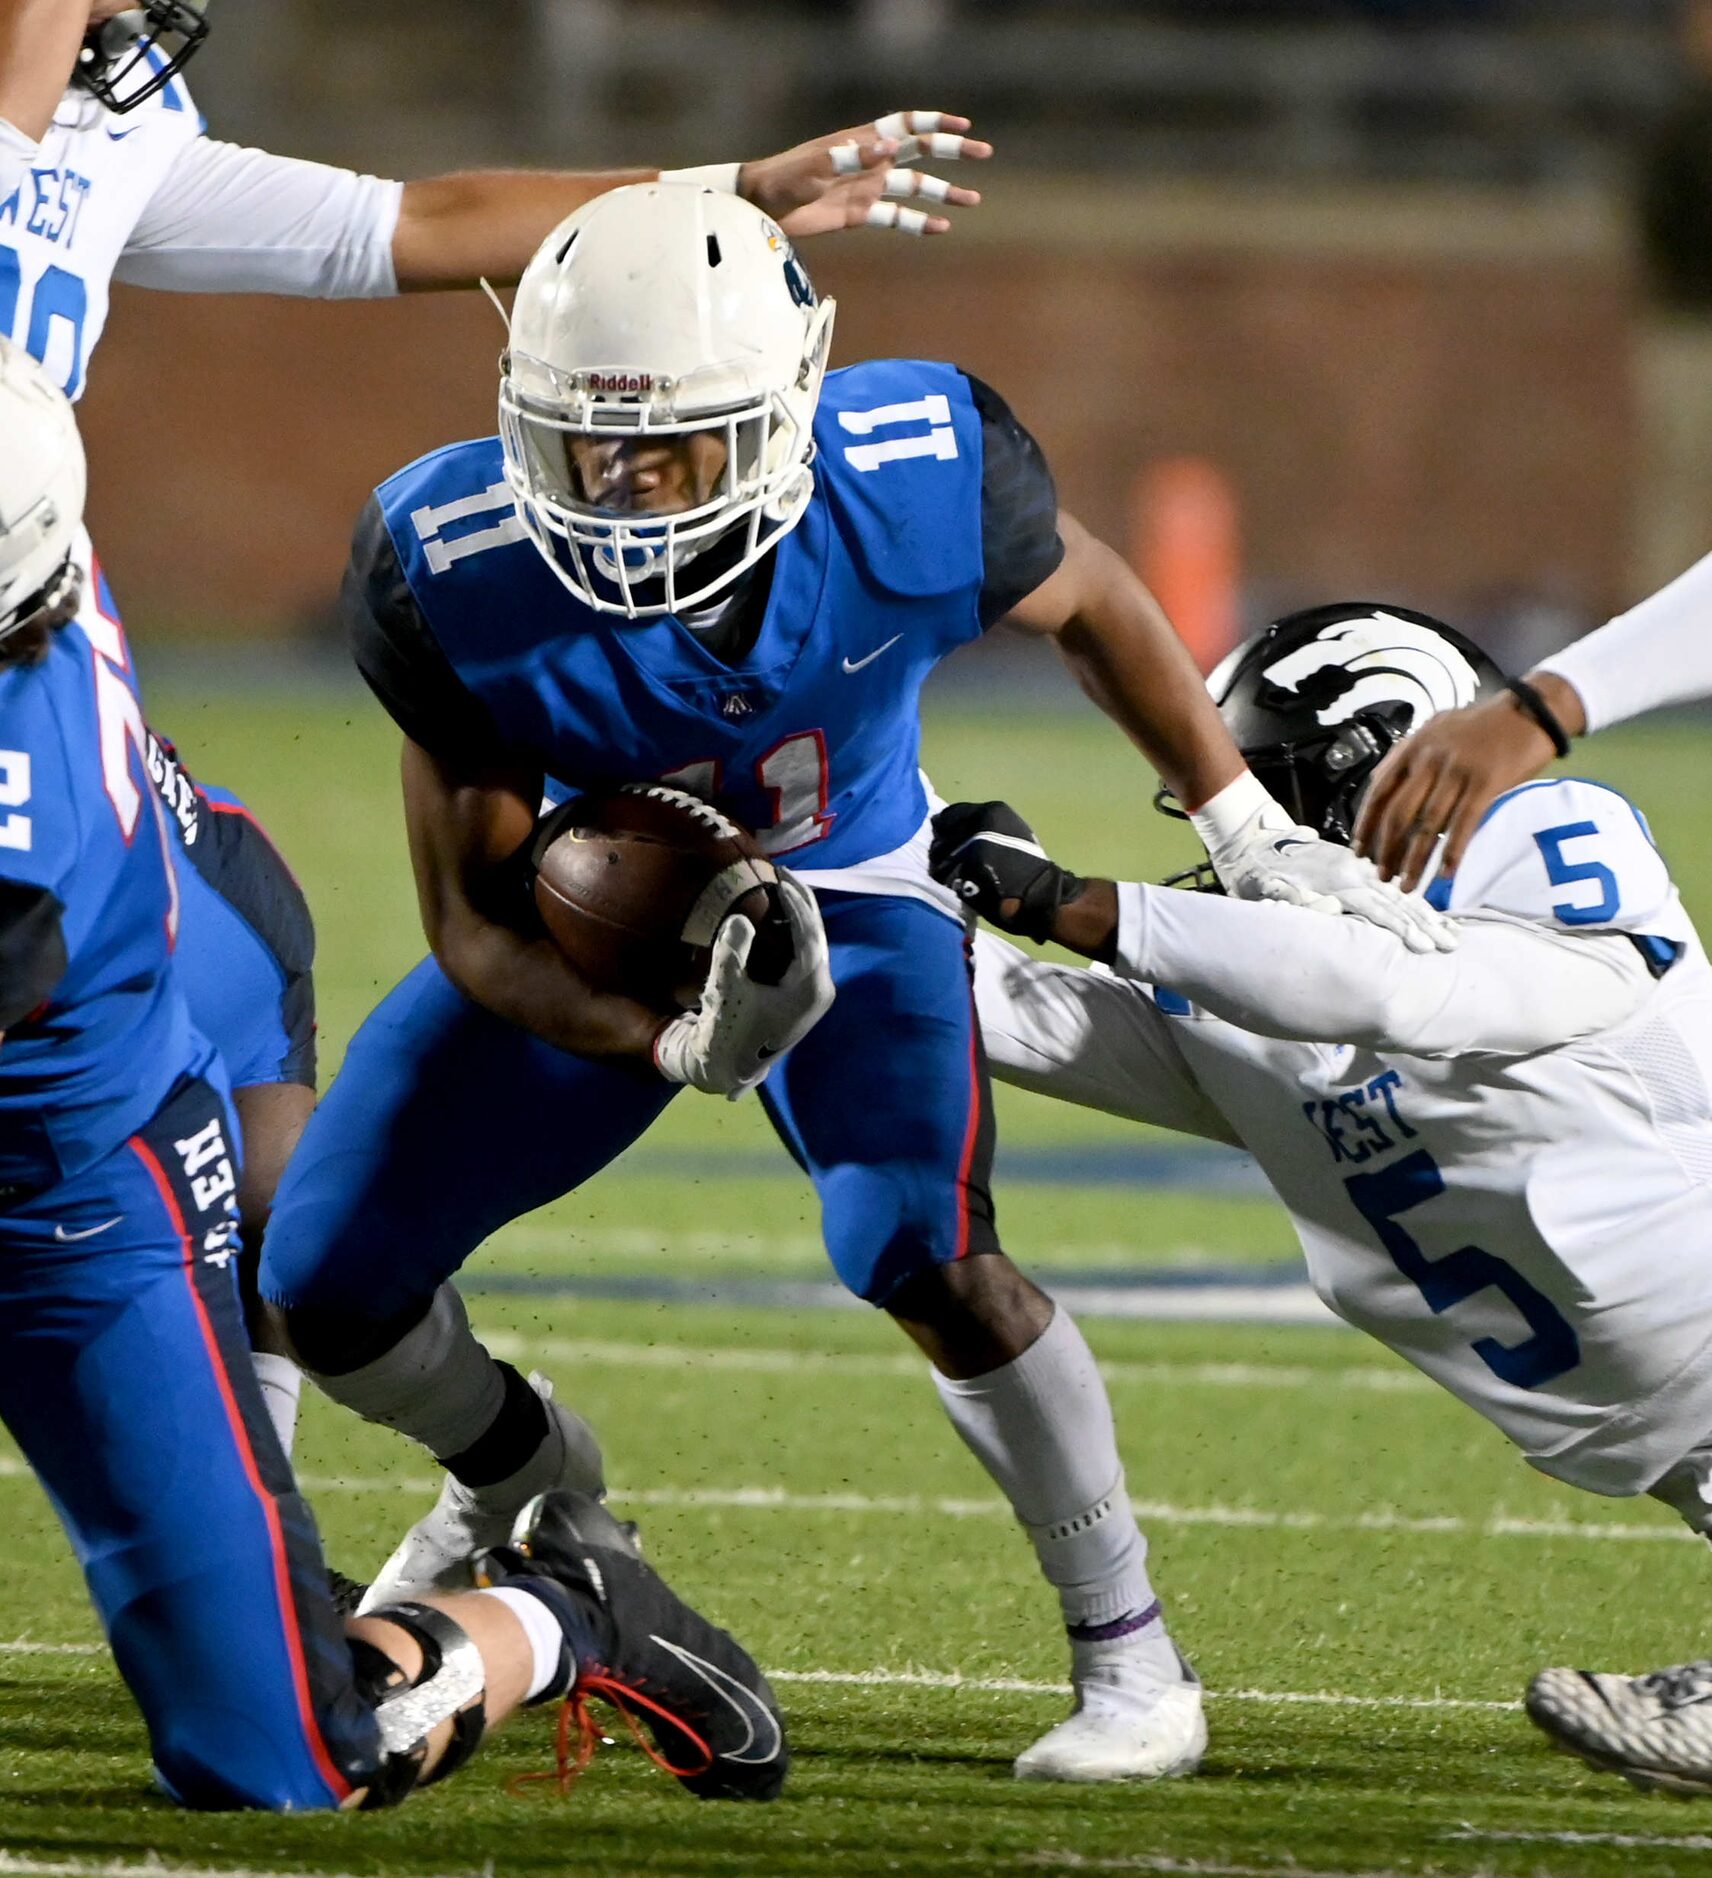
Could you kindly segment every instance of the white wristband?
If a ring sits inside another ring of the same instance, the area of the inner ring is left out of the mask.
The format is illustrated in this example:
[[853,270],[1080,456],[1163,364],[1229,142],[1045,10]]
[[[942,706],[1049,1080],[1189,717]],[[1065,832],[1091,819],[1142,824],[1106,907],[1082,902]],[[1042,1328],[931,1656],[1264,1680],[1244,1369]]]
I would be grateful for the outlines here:
[[738,194],[741,162],[733,162],[667,170],[661,170],[660,181],[693,184],[720,193]]
[[1189,818],[1209,853],[1215,856],[1226,849],[1247,829],[1258,824],[1269,814],[1281,825],[1289,826],[1289,818],[1252,773],[1245,768],[1235,779],[1200,808],[1191,812]]

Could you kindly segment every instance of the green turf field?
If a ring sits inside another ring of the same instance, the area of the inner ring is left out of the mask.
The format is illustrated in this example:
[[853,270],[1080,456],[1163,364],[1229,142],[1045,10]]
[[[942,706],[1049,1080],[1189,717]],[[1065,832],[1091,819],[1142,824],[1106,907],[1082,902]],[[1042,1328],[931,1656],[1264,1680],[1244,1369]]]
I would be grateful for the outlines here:
[[[1712,1812],[1646,1798],[1546,1753],[1513,1705],[1528,1674],[1546,1660],[1644,1668],[1704,1649],[1708,1562],[1658,1508],[1579,1497],[1529,1472],[1488,1428],[1378,1349],[1333,1329],[1092,1321],[1173,1625],[1211,1687],[1213,1746],[1201,1778],[1152,1789],[1070,1790],[1014,1783],[1009,1758],[1061,1713],[1062,1637],[1023,1540],[943,1422],[926,1376],[886,1321],[867,1314],[490,1294],[474,1310],[505,1356],[546,1370],[602,1430],[616,1492],[666,1569],[780,1675],[799,1758],[788,1798],[770,1810],[696,1807],[626,1748],[603,1753],[569,1801],[508,1795],[507,1777],[549,1763],[550,1723],[528,1717],[470,1772],[395,1814],[347,1819],[190,1818],[149,1797],[143,1737],[104,1653],[47,1504],[0,1446],[0,1514],[10,1568],[0,1651],[0,1876],[158,1873],[961,1873],[1676,1873],[1706,1871]],[[150,703],[200,773],[245,792],[297,864],[319,915],[327,1071],[365,1009],[419,950],[396,814],[393,741],[362,699],[200,696],[159,686]],[[706,1281],[818,1276],[814,1213],[754,1109],[681,1099],[651,1141],[589,1191],[504,1235],[481,1270]],[[1151,875],[1186,857],[1181,833],[1154,823],[1140,766],[1097,721],[955,714],[933,721],[930,765],[947,793],[1009,794],[1079,866]],[[1237,1192],[1017,1182],[1000,1187],[1000,1218],[1017,1258],[1046,1272],[1275,1262],[1292,1256],[1288,1226],[1266,1201]],[[395,1440],[312,1403],[299,1455],[334,1556],[354,1570],[375,1564],[434,1491],[422,1462]],[[1586,768],[1621,784],[1644,805],[1693,902],[1712,915],[1712,864],[1702,834],[1712,735],[1669,728],[1591,745]],[[1005,1096],[1000,1130],[1020,1151],[1094,1147],[1134,1136],[1117,1123]]]

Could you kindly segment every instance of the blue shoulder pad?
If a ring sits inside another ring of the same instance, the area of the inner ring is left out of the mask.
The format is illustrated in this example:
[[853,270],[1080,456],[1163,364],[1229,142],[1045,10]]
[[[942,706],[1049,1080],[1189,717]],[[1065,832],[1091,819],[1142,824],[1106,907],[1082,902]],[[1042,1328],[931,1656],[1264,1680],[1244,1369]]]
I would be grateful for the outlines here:
[[827,374],[815,422],[817,481],[837,528],[868,575],[882,591],[913,598],[979,590],[983,566],[981,513],[982,425],[964,374],[951,365],[926,361],[884,360],[863,363]]
[[1668,870],[1638,809],[1616,790],[1588,779],[1562,778],[1531,783],[1506,793],[1493,804],[1472,839],[1450,888],[1449,909],[1454,913],[1491,911],[1568,930],[1611,930],[1680,938],[1687,923]]

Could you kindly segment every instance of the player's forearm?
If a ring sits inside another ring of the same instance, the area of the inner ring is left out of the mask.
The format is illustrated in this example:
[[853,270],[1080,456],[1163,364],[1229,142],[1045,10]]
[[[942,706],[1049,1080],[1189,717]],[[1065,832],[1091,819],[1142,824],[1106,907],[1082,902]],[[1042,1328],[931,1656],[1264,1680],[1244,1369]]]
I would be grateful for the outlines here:
[[1119,969],[1151,968],[1151,982],[1165,983],[1219,1016],[1263,1035],[1436,1057],[1482,1054],[1519,1057],[1570,1043],[1629,1017],[1651,986],[1645,968],[1628,940],[1618,935],[1567,937],[1508,922],[1468,920],[1456,953],[1414,954],[1392,935],[1368,924],[1281,905],[1244,903],[1165,889],[1120,887]]
[[[28,139],[37,143],[45,134],[72,74],[89,18],[88,0],[0,0],[0,117]],[[0,145],[0,169],[5,165],[5,150]]]
[[1087,574],[1077,608],[1057,633],[1060,649],[1084,690],[1145,754],[1185,810],[1198,808],[1241,774],[1245,766],[1191,658],[1155,599],[1112,550],[1089,539]]
[[1552,675],[1575,695],[1570,699],[1547,695],[1570,734],[1602,729],[1646,712],[1712,697],[1712,556],[1707,556],[1659,592],[1543,662],[1533,676]]
[[1518,1057],[1562,1045],[1615,1024],[1632,1013],[1651,985],[1638,953],[1619,935],[1567,939],[1507,922],[1467,921],[1456,953],[1412,954],[1397,938],[1365,922],[1282,906],[1124,883],[1116,888],[1117,928],[1112,954],[1117,970],[1177,992],[1210,1013],[1259,1035],[1433,1057],[1476,1053]]
[[496,285],[514,285],[544,238],[571,212],[613,188],[655,179],[655,169],[605,172],[482,171],[460,173],[405,183],[392,249],[394,267],[401,292],[474,287],[484,278]]
[[632,1000],[598,992],[582,979],[548,939],[534,939],[471,914],[441,922],[430,938],[437,961],[460,991],[490,1012],[569,1053],[586,1057],[631,1059],[651,1066],[653,1043],[664,1021],[661,1015]]

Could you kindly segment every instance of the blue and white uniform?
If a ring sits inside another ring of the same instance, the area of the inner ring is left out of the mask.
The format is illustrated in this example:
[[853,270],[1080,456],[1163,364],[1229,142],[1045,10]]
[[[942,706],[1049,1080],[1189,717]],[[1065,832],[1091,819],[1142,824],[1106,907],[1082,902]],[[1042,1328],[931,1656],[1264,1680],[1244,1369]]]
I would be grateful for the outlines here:
[[107,317],[112,280],[175,291],[279,293],[320,297],[372,297],[397,291],[390,251],[403,185],[212,140],[181,78],[174,78],[154,98],[118,116],[76,85],[68,88],[40,145],[0,123],[0,332],[21,343],[74,399],[79,396]]
[[0,1417],[50,1495],[68,1531],[120,1667],[144,1714],[161,1782],[193,1806],[332,1807],[379,1764],[374,1713],[357,1694],[309,1510],[297,1494],[255,1384],[234,1285],[238,1145],[219,1057],[192,1023],[172,964],[181,911],[165,814],[146,766],[147,737],[123,635],[103,580],[91,575],[81,616],[56,634],[42,663],[0,667],[0,1276]]
[[1552,779],[1498,798],[1438,898],[1463,926],[1458,951],[1419,958],[1363,922],[1158,888],[1123,886],[1116,972],[1037,962],[989,934],[977,942],[977,995],[986,1044],[1003,1079],[1114,1113],[1247,1147],[1293,1217],[1316,1289],[1344,1319],[1379,1338],[1495,1423],[1540,1470],[1593,1492],[1621,1495],[1649,1490],[1712,1435],[1712,970],[1639,811],[1599,783]]
[[193,779],[173,743],[151,731],[147,747],[148,768],[167,813],[181,913],[176,969],[195,1025],[219,1050],[234,1091],[259,1085],[294,1084],[314,1090],[316,1079],[316,1032],[313,972],[315,937],[312,916],[299,884],[253,812],[235,793]]
[[[721,657],[679,617],[624,624],[587,608],[555,579],[518,523],[495,439],[457,445],[415,463],[382,486],[361,525],[345,595],[363,672],[408,737],[460,769],[492,763],[527,768],[560,793],[616,782],[665,779],[715,800],[818,891],[831,947],[836,1004],[761,1089],[769,1115],[820,1191],[829,1254],[850,1289],[882,1305],[925,1266],[996,1246],[989,1191],[990,1111],[957,906],[926,874],[927,797],[917,768],[919,687],[932,667],[1040,585],[1062,558],[1051,480],[1036,446],[995,394],[948,365],[886,360],[830,374],[816,415],[816,490],[802,520],[750,577],[759,620],[747,646]],[[578,1185],[638,1137],[676,1092],[647,1069],[569,1057],[464,999],[431,959],[409,976],[364,1025],[282,1182],[264,1255],[263,1293],[284,1305],[392,1316],[425,1299],[496,1226]]]

